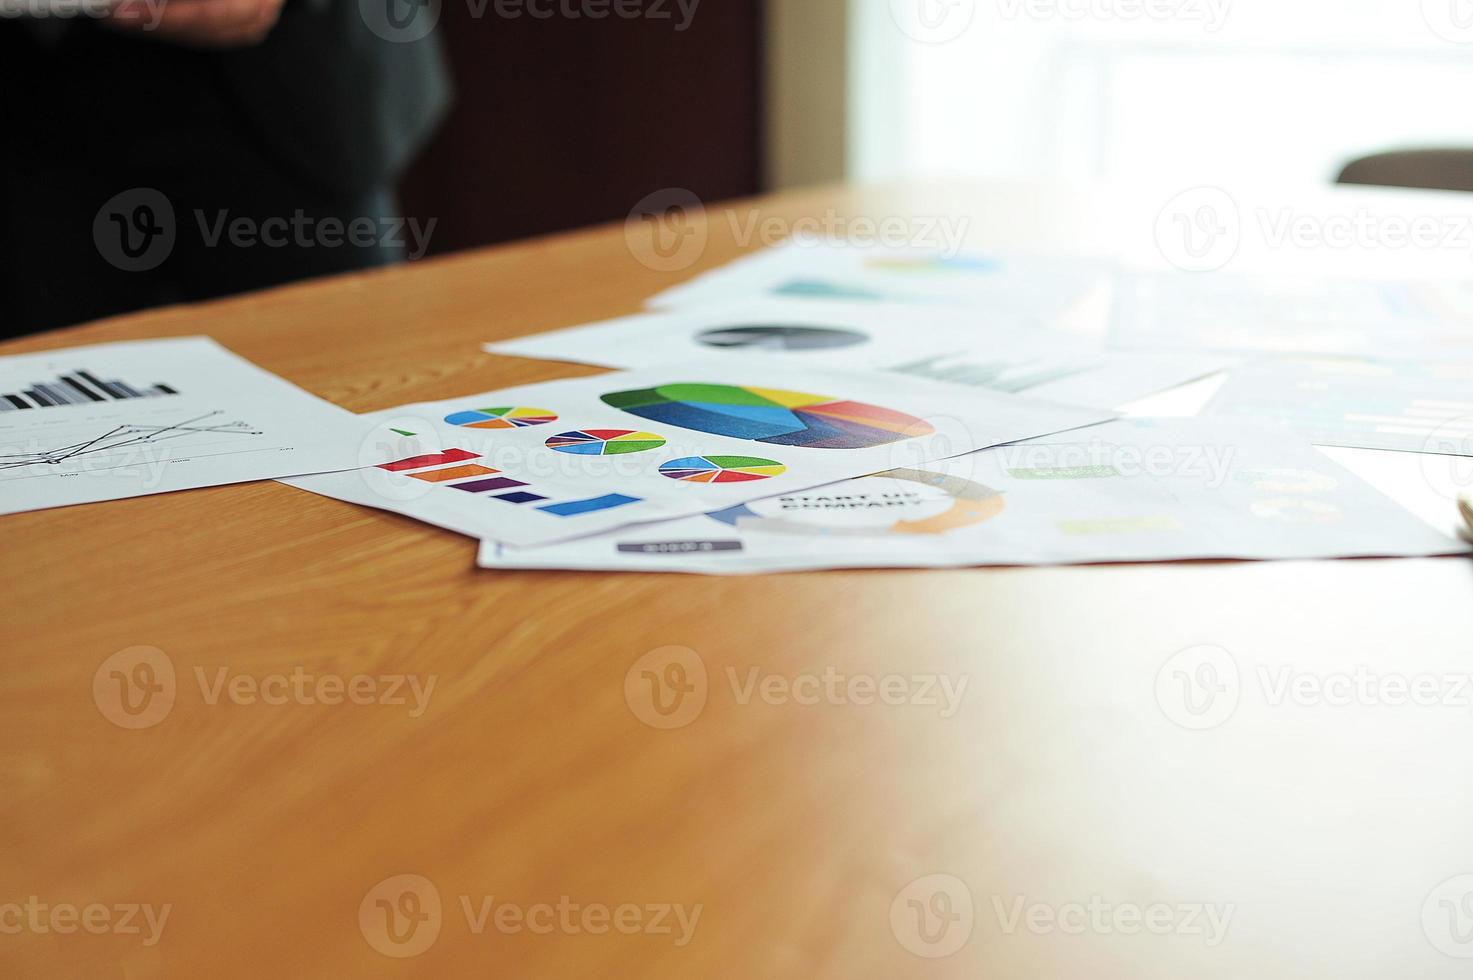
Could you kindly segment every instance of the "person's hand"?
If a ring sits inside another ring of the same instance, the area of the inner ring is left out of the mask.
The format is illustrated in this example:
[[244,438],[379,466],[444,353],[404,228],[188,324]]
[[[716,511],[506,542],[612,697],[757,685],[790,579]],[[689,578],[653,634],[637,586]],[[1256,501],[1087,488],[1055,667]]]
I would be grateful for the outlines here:
[[185,45],[203,47],[238,47],[256,44],[265,38],[277,21],[283,0],[123,0],[103,22],[119,30]]

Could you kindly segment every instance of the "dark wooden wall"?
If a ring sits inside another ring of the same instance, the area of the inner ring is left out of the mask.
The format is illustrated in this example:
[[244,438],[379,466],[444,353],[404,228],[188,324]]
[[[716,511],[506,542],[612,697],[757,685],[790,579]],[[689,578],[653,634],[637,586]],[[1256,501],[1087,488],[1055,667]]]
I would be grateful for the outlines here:
[[[643,196],[666,187],[686,187],[708,201],[757,192],[761,173],[761,0],[701,0],[683,33],[675,30],[683,15],[673,0],[661,4],[671,19],[506,18],[495,16],[496,0],[486,0],[482,17],[473,16],[479,0],[444,0],[439,31],[449,51],[458,99],[450,118],[405,179],[401,189],[406,214],[439,218],[431,250],[440,253],[625,217]],[[643,9],[654,9],[656,0],[643,0]]]

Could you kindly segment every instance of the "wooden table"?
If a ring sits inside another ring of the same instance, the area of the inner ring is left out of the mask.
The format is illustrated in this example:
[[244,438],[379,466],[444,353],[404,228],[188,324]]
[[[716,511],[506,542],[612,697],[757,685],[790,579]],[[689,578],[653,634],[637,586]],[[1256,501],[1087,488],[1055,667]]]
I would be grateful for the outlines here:
[[[1450,686],[1473,670],[1473,569],[1466,560],[1228,563],[921,572],[836,572],[727,580],[673,576],[476,571],[471,541],[409,520],[264,482],[5,517],[0,700],[0,973],[7,977],[1053,977],[1464,977],[1456,922],[1473,868],[1473,695]],[[645,296],[739,251],[740,227],[713,213],[697,266],[664,273],[643,265],[620,225],[211,304],[150,312],[2,345],[3,354],[118,339],[206,333],[259,364],[356,412],[549,378],[579,369],[483,355],[480,342],[636,310]],[[1041,225],[1081,229],[1088,195],[993,185],[967,197],[979,228],[1027,245]],[[938,188],[775,197],[737,206],[737,217],[914,213]],[[108,657],[125,655],[176,672],[173,708],[143,728],[109,701]],[[378,685],[373,703],[319,704],[359,675],[435,684],[422,713]],[[1378,703],[1328,704],[1277,686],[1302,675],[1335,689],[1361,667]],[[706,681],[671,717],[651,711],[644,670],[672,679]],[[1396,705],[1385,675],[1442,684],[1436,705]],[[947,683],[961,696],[954,712],[932,703]]]

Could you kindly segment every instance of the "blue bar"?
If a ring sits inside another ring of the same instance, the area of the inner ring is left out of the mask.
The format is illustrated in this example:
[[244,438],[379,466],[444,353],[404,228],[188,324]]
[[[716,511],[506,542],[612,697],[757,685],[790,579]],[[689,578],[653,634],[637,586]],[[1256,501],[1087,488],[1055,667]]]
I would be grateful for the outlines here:
[[640,498],[635,498],[619,494],[610,494],[601,497],[542,506],[536,509],[561,517],[575,516],[640,502]]

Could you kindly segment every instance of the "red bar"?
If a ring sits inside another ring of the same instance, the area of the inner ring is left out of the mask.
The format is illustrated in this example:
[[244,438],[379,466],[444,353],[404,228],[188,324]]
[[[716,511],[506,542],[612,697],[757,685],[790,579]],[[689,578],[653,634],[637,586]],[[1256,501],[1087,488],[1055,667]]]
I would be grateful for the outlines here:
[[392,472],[398,472],[451,463],[455,463],[480,458],[479,454],[472,453],[459,449],[451,449],[442,453],[417,456],[386,464],[381,464],[377,467]]

